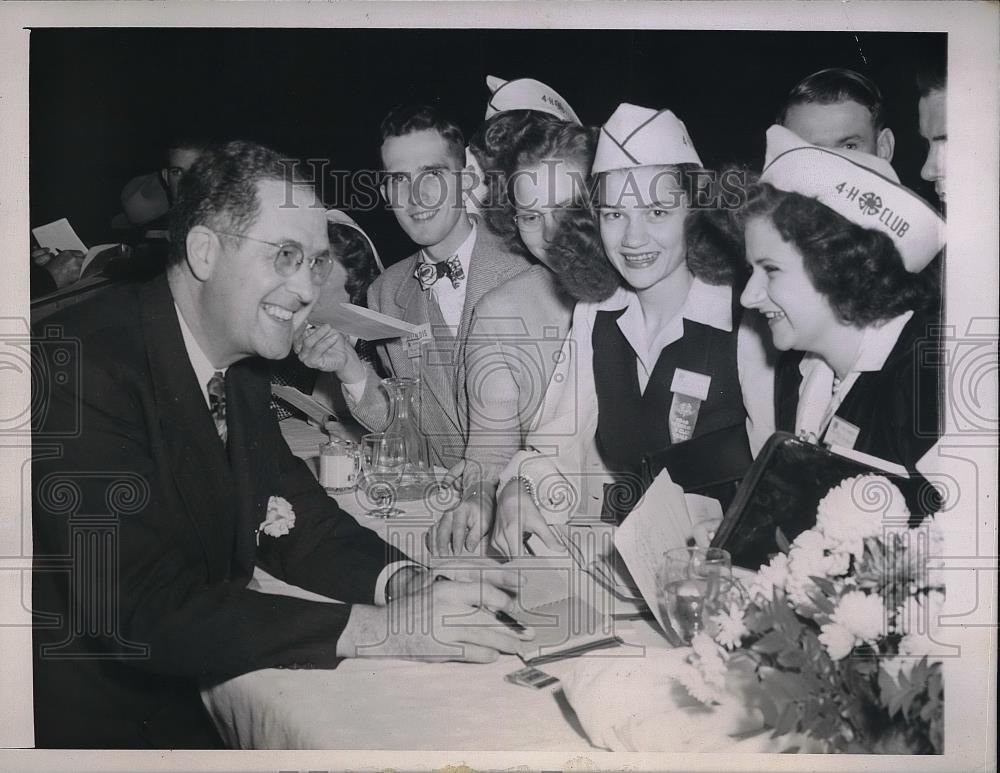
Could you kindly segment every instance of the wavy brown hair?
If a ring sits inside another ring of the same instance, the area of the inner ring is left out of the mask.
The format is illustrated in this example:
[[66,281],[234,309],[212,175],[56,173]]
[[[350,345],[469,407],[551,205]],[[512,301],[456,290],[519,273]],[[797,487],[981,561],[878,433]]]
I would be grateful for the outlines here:
[[910,273],[905,267],[893,240],[882,231],[861,227],[814,199],[797,193],[782,191],[767,183],[758,182],[750,186],[746,203],[737,214],[736,221],[743,226],[753,218],[765,218],[773,224],[783,240],[795,247],[802,256],[806,273],[815,289],[825,297],[836,314],[843,322],[859,327],[890,319],[909,310],[930,311],[937,306],[939,295],[930,272]]

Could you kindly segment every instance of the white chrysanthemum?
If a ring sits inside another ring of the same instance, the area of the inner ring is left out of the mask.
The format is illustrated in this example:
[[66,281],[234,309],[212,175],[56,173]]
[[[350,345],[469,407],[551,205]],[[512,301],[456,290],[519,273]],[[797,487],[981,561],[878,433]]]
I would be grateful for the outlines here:
[[820,641],[826,648],[832,660],[839,660],[847,656],[855,646],[856,640],[853,634],[845,627],[836,623],[829,623],[821,626],[821,632],[818,637]]
[[945,639],[941,634],[940,617],[944,602],[944,594],[938,590],[928,594],[919,596],[911,596],[896,610],[898,631],[905,633],[899,644],[899,654],[920,658],[926,656],[933,662],[937,662],[944,647],[938,643]]
[[685,664],[679,668],[676,678],[682,684],[692,697],[704,704],[711,704],[721,702],[723,695],[721,691],[707,682],[699,668],[690,664]]
[[782,552],[773,557],[769,564],[761,567],[759,571],[755,573],[750,583],[748,592],[752,600],[762,599],[771,601],[775,587],[783,591],[788,577],[788,556]]
[[908,530],[899,536],[907,547],[906,554],[908,575],[916,582],[918,588],[940,588],[944,586],[944,534],[936,517],[925,518],[918,527]]
[[878,593],[866,594],[860,591],[849,591],[838,602],[831,618],[832,622],[845,628],[856,638],[869,643],[875,642],[884,631],[885,627],[885,609],[882,597]]
[[705,632],[699,632],[692,639],[692,647],[694,656],[697,660],[697,665],[708,683],[721,687],[724,683],[727,666],[724,651],[716,641]]
[[743,609],[737,604],[731,604],[726,610],[710,617],[710,621],[717,629],[714,639],[729,650],[734,650],[741,645],[743,637],[747,635],[748,631],[744,621]]
[[866,538],[877,537],[882,533],[883,525],[888,522],[906,522],[909,512],[902,494],[896,486],[883,476],[865,475],[847,479],[832,489],[819,504],[817,512],[817,527],[838,549],[859,557],[863,554],[863,543]]

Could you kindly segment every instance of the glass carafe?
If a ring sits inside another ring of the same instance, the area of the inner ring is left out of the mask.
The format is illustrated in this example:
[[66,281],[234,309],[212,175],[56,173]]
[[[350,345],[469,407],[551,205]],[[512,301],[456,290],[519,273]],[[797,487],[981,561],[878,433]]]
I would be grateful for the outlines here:
[[404,439],[407,461],[406,468],[396,498],[401,501],[421,500],[425,495],[429,486],[437,484],[431,464],[427,438],[421,433],[417,422],[418,413],[415,404],[420,383],[419,378],[385,378],[380,382],[388,394],[390,403],[390,421],[385,431],[401,435]]

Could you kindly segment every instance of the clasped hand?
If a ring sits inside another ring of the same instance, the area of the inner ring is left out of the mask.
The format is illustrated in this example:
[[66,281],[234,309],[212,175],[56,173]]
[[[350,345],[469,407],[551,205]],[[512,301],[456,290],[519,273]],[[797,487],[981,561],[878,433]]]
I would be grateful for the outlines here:
[[425,573],[410,583],[409,591],[382,608],[370,606],[355,606],[337,646],[337,653],[346,657],[389,657],[426,661],[460,661],[484,663],[494,661],[500,653],[516,653],[521,642],[535,637],[530,627],[519,633],[496,619],[496,612],[513,613],[516,607],[516,593],[519,583],[518,573],[491,562],[485,565],[481,560],[473,563],[454,564]]

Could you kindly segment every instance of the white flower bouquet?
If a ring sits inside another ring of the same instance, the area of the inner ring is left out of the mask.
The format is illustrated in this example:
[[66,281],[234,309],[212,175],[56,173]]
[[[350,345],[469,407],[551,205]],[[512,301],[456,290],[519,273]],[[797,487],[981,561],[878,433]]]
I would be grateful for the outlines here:
[[[820,743],[828,751],[868,753],[942,753],[943,745],[944,699],[940,657],[935,657],[935,630],[945,595],[940,562],[942,534],[933,517],[912,528],[907,524],[910,516],[900,491],[888,480],[879,476],[861,476],[846,480],[829,492],[819,505],[816,525],[789,544],[778,534],[782,550],[746,584],[750,601],[716,613],[693,643],[686,670],[678,676],[693,697],[708,705],[721,700],[727,669],[753,667],[762,695],[759,707],[774,737],[795,733]],[[857,498],[862,490],[877,491],[885,498],[882,518],[872,514],[870,507],[859,507]]]

